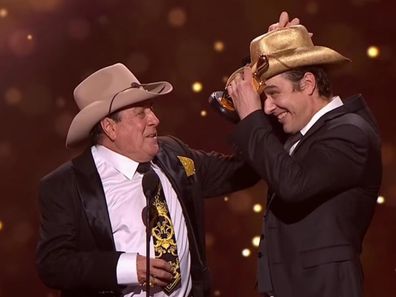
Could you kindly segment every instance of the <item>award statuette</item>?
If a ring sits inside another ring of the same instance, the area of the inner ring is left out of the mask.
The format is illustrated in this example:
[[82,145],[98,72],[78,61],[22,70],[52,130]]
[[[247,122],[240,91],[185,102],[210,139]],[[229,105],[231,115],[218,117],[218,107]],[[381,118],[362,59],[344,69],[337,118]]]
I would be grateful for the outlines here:
[[[227,81],[225,91],[216,91],[211,94],[208,100],[211,106],[222,115],[231,122],[236,123],[239,121],[239,117],[234,107],[232,99],[228,93],[227,88],[232,81],[238,73],[243,73],[244,67],[241,67],[232,74]],[[265,55],[261,55],[259,58],[257,63],[255,63],[256,69],[253,69],[253,83],[256,90],[260,95],[263,90],[264,85],[264,81],[260,79],[261,74],[268,69],[268,60]]]

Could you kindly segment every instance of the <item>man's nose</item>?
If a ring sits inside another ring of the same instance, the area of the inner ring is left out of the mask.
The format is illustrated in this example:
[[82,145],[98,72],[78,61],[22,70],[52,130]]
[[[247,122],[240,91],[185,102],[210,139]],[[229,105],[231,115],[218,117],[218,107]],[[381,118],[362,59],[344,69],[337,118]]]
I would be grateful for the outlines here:
[[273,113],[274,109],[275,111],[276,106],[273,102],[273,100],[269,97],[267,97],[264,102],[264,112],[269,115],[269,114]]
[[158,126],[160,122],[160,121],[152,109],[151,111],[150,109],[149,114],[149,122],[151,125]]

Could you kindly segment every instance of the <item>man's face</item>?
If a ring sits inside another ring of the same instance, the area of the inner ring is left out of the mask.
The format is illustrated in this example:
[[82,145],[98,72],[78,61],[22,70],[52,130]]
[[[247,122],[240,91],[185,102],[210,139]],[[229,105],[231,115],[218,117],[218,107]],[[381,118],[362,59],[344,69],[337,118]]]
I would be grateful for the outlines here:
[[[299,132],[309,121],[318,109],[317,104],[312,96],[309,95],[309,90],[302,85],[302,90],[295,90],[293,83],[282,74],[279,74],[265,81],[266,86],[264,90],[265,97],[264,102],[264,111],[266,114],[275,116],[282,125],[284,132],[292,134]],[[304,77],[300,82],[300,84],[304,84]]]
[[130,158],[138,162],[147,162],[152,160],[159,151],[159,145],[157,139],[157,127],[159,123],[159,120],[153,112],[151,104],[146,104],[132,107],[119,111],[120,121],[116,122],[113,122],[113,128],[112,135],[114,148],[117,152]]

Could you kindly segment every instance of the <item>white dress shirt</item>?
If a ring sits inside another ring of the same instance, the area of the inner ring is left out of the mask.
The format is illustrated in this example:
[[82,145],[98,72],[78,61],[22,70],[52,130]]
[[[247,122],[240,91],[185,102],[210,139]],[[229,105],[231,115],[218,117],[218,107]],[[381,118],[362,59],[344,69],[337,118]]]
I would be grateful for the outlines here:
[[[146,199],[142,189],[142,181],[143,175],[136,171],[138,163],[101,145],[97,145],[90,148],[102,182],[109,214],[116,250],[124,252],[120,257],[117,266],[117,276],[118,284],[127,286],[124,292],[125,296],[146,296],[146,293],[138,283],[137,276],[136,262],[137,254],[146,256],[146,229],[142,217],[142,211],[146,204]],[[176,193],[168,179],[158,166],[152,164],[153,169],[159,176],[163,189],[174,228],[180,265],[181,277],[181,287],[172,293],[170,297],[187,297],[192,287],[190,272],[191,263],[187,229],[181,206]],[[155,297],[163,297],[167,296],[159,287],[152,288]],[[152,237],[150,243],[150,259],[155,257]]]
[[[310,128],[324,115],[334,109],[339,107],[343,105],[343,103],[340,97],[336,96],[331,99],[331,101],[314,114],[314,115],[311,119],[307,124],[307,125],[303,127],[300,131],[303,136],[307,133]],[[300,141],[297,141],[290,149],[289,154],[293,154],[292,153]]]

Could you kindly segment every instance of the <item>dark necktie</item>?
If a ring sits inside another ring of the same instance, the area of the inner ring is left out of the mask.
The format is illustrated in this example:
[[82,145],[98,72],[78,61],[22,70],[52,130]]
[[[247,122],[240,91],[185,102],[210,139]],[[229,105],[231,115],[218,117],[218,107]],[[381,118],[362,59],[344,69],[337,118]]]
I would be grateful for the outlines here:
[[288,137],[286,141],[283,146],[285,150],[289,153],[290,153],[290,149],[292,148],[294,144],[298,142],[303,136],[301,132],[296,133]]
[[171,283],[161,289],[168,295],[180,287],[181,283],[180,264],[177,251],[174,228],[170,216],[163,190],[159,178],[150,165],[150,163],[140,163],[137,169],[139,173],[152,175],[154,177],[151,182],[146,182],[143,180],[142,184],[144,193],[149,200],[150,206],[155,209],[156,216],[152,224],[150,224],[152,229],[151,232],[153,238],[155,257],[165,260],[171,265],[173,272],[173,278]]

